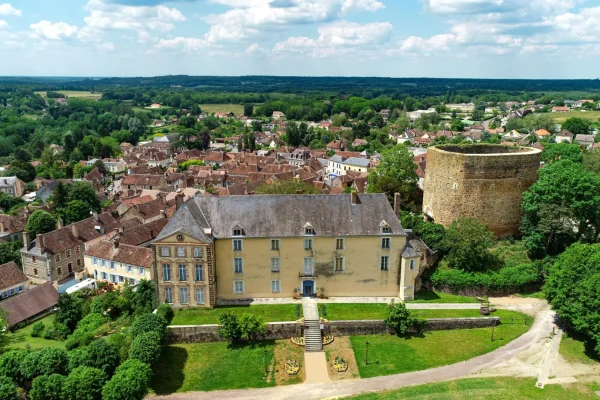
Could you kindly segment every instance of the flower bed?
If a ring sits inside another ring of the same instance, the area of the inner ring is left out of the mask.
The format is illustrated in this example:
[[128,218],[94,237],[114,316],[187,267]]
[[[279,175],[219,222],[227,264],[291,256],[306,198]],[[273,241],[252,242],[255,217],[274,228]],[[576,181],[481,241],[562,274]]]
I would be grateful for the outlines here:
[[292,337],[291,340],[294,344],[301,346],[305,346],[304,337]]
[[333,342],[334,340],[334,339],[333,335],[325,335],[323,338],[323,345],[327,345]]
[[344,372],[348,369],[348,365],[346,360],[339,356],[336,356],[336,357],[333,364],[334,368],[337,372]]
[[300,368],[297,360],[287,360],[285,364],[285,370],[288,375],[294,375],[298,374]]

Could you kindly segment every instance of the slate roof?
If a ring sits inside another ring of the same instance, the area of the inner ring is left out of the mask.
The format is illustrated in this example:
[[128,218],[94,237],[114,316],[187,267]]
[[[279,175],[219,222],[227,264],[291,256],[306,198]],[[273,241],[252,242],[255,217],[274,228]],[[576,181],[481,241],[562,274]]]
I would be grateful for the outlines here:
[[48,309],[56,305],[59,297],[58,291],[54,287],[52,282],[47,282],[15,296],[9,297],[0,303],[0,307],[7,313],[8,325],[11,327]]
[[161,218],[146,224],[139,225],[129,229],[122,233],[120,243],[135,246],[152,241],[158,235],[168,222],[167,218]]
[[98,242],[89,249],[85,251],[85,255],[104,259],[131,265],[140,266],[146,268],[151,268],[153,264],[153,253],[152,249],[124,244],[120,243],[118,248],[115,249],[113,242],[103,240]]
[[0,265],[0,290],[13,286],[17,285],[19,283],[27,281],[27,276],[23,272],[17,265],[16,263],[11,261],[11,262]]
[[351,157],[351,158],[346,159],[343,163],[346,165],[350,165],[362,167],[369,167],[370,163],[371,162],[367,159]]
[[214,238],[231,238],[236,225],[245,230],[245,237],[296,237],[304,235],[304,226],[308,221],[314,228],[317,236],[363,236],[380,235],[380,224],[385,220],[389,225],[394,235],[401,237],[406,235],[384,194],[357,194],[357,204],[351,204],[351,195],[264,195],[242,196],[196,196],[185,203],[170,221],[156,239],[161,239],[178,231],[185,232],[201,240],[209,239],[204,232],[204,228],[211,228]]

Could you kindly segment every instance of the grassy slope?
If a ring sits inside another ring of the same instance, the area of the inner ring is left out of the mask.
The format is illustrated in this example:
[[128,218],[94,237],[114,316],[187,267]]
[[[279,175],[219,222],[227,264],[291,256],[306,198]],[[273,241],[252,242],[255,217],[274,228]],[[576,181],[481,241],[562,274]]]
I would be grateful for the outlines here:
[[397,390],[359,395],[348,399],[361,400],[392,400],[409,399],[450,400],[458,399],[481,400],[513,400],[518,399],[541,400],[586,400],[597,399],[592,390],[584,385],[569,385],[565,386],[555,385],[548,385],[542,390],[535,387],[535,379],[501,377],[499,378],[490,378],[466,379],[448,382],[443,382],[404,388]]
[[[292,304],[285,304],[281,305],[260,305],[248,306],[220,307],[213,309],[205,309],[201,308],[181,310],[176,312],[171,325],[188,325],[217,324],[219,321],[219,314],[225,311],[232,311],[239,314],[250,313],[263,317],[266,322],[290,321],[294,321],[299,318],[296,314],[296,305]],[[303,312],[300,310],[301,316]]]
[[521,241],[515,241],[513,244],[508,241],[499,241],[494,247],[491,252],[499,258],[503,262],[505,267],[512,267],[524,264],[530,263],[531,261],[527,254],[527,250],[524,245]]
[[[80,91],[58,90],[57,92],[62,94],[70,98],[81,98],[94,99],[98,99],[102,97],[102,93],[96,92],[92,93],[89,91]],[[41,91],[43,92],[35,92],[45,97],[46,97],[46,92]]]
[[577,117],[591,120],[593,122],[597,122],[600,117],[600,111],[583,112],[581,111],[573,111],[565,113],[551,113],[553,118],[556,123],[563,123],[570,118]]
[[600,359],[593,356],[594,345],[588,340],[578,335],[572,334],[566,335],[566,333],[561,342],[559,352],[569,363],[580,363],[588,365],[599,365]]
[[387,335],[352,336],[351,341],[356,360],[365,360],[365,342],[369,341],[369,365],[359,361],[359,371],[362,378],[363,378],[422,370],[460,362],[492,351],[506,344],[526,332],[531,325],[505,323],[496,327],[494,331],[495,340],[491,341],[491,328],[427,332],[421,335],[411,335],[404,337]]
[[[24,349],[28,345],[33,349],[38,349],[46,347],[55,347],[64,348],[64,342],[62,341],[49,340],[41,338],[35,338],[30,336],[31,331],[35,322],[13,332],[11,332],[5,335],[2,339],[2,345],[0,348],[5,349]],[[43,322],[46,327],[46,329],[52,326],[55,318],[55,314],[51,314],[37,321]]]

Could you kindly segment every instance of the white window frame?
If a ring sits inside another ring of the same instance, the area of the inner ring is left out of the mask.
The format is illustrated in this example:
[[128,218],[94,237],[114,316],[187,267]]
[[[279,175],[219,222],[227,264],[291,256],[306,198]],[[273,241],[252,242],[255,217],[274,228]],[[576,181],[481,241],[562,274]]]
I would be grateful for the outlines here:
[[132,265],[127,264],[126,266],[126,270],[128,273],[132,273],[133,272],[133,268]]
[[171,304],[173,304],[173,295],[172,288],[170,287],[168,287],[164,289],[165,298],[165,302]]
[[138,275],[143,275],[141,276],[145,275],[145,268],[141,267],[137,267],[138,269]]
[[[171,264],[162,264],[163,271],[162,269],[163,275],[163,281],[167,282],[171,282],[172,281],[172,277]],[[168,270],[168,279],[166,279],[165,275],[165,271]]]
[[[194,267],[194,278],[196,282],[203,282],[204,280],[204,273],[203,266],[200,264],[196,264]],[[198,279],[198,270],[200,270],[200,278],[202,279]]]
[[98,259],[95,257],[93,257],[92,260],[92,264],[94,265],[98,265]]
[[[180,300],[180,304],[189,304],[189,289],[186,287],[180,287],[179,290]],[[185,293],[185,300],[184,302],[184,298],[183,293]]]
[[[179,282],[187,282],[187,265],[185,264],[179,264],[178,267],[178,272]],[[184,275],[183,278],[185,279],[182,279],[182,273],[181,275],[182,270],[182,266],[183,268]]]
[[123,284],[125,281],[124,277],[120,275],[118,277],[119,284]]
[[[243,249],[243,240],[241,239],[233,239],[232,242],[232,250],[235,251],[242,251]],[[239,243],[239,248],[237,248],[236,244]]]
[[308,239],[304,239],[304,249],[308,251],[312,251],[314,243],[312,238]]
[[[244,265],[243,258],[241,257],[234,257],[233,260],[233,270],[234,274],[240,274],[244,272]],[[236,260],[239,260],[239,264],[241,268],[240,267],[239,271],[236,271]]]
[[385,255],[380,257],[380,270],[383,271],[389,271],[390,266],[389,257],[390,256]]
[[[270,242],[270,250],[273,251],[280,251],[281,249],[280,239],[271,239]],[[273,245],[276,243],[276,246]]]
[[[244,294],[244,281],[242,280],[234,280],[233,283],[233,290],[234,294]],[[241,291],[238,291],[236,287],[237,284],[241,284]]]
[[196,304],[200,304],[204,305],[206,301],[205,296],[205,288],[196,288],[195,296]]
[[304,257],[303,262],[303,271],[304,275],[308,276],[312,276],[314,273],[314,258],[312,257]]
[[203,256],[203,248],[201,247],[194,247],[193,250],[193,257],[196,258],[202,258]]
[[185,258],[186,256],[186,248],[181,246],[178,246],[176,249],[176,254],[178,258]]
[[271,293],[280,293],[281,291],[281,281],[279,280],[271,280]]
[[[335,256],[334,259],[334,273],[344,272],[345,270],[345,257],[343,256]],[[339,270],[337,268],[337,260],[341,258],[342,268],[343,269]]]
[[104,280],[108,280],[108,276],[106,272],[102,271],[101,272],[101,279]]
[[392,234],[391,227],[387,224],[383,225],[382,225],[380,229],[382,234]]
[[161,257],[170,257],[170,247],[168,246],[161,246]]
[[[335,245],[335,249],[338,250],[345,250],[345,239],[343,238],[336,238]],[[339,241],[341,241],[342,246],[341,248],[339,247],[338,246]]]
[[281,268],[281,258],[279,257],[272,257],[271,260],[271,272],[280,272]]
[[116,269],[116,263],[114,261],[110,261],[110,269],[114,269],[112,270]]
[[[381,248],[384,249],[390,249],[391,247],[391,238],[389,237],[383,237],[385,238],[381,238]],[[386,243],[387,243],[387,246],[383,245]]]

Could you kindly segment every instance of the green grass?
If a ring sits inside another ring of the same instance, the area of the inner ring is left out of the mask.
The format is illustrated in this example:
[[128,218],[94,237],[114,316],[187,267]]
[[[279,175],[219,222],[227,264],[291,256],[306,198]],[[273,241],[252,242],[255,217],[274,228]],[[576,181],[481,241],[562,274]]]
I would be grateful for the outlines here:
[[501,262],[502,267],[512,267],[530,263],[531,261],[527,253],[527,250],[522,242],[523,241],[515,241],[512,243],[509,241],[500,241],[491,249],[491,253],[497,256]]
[[426,290],[420,290],[415,295],[415,300],[409,303],[478,303],[477,299],[474,297],[463,296],[443,293]]
[[225,311],[232,311],[240,315],[246,313],[254,314],[262,317],[267,322],[295,321],[303,316],[300,308],[300,317],[296,315],[296,305],[292,304],[277,305],[258,305],[244,306],[218,307],[214,309],[200,308],[188,309],[177,311],[171,325],[190,325],[219,324],[219,314]]
[[595,365],[600,366],[599,359],[594,353],[594,345],[592,341],[580,335],[569,333],[570,334],[565,333],[561,342],[559,350],[560,354],[565,358],[565,360],[571,363],[580,363],[588,365]]
[[556,123],[564,123],[567,119],[575,117],[587,119],[593,122],[598,122],[600,115],[600,111],[586,111],[588,112],[580,111],[573,111],[565,113],[552,113],[550,114],[553,118]]
[[[502,323],[494,329],[494,341],[491,341],[492,328],[486,328],[459,330],[426,332],[422,334],[409,335],[401,337],[390,335],[351,336],[351,341],[361,378],[365,378],[423,370],[464,361],[490,352],[506,344],[520,336],[530,328],[531,324],[525,325],[522,321],[517,323]],[[365,365],[365,349],[367,340],[369,344],[369,365]]]
[[42,321],[47,329],[52,326],[55,318],[55,314],[51,314],[20,329],[8,333],[2,337],[2,344],[0,345],[0,349],[23,349],[28,346],[33,349],[38,349],[46,347],[53,347],[64,348],[64,341],[48,340],[40,337],[36,338],[30,336],[34,323]]
[[230,348],[227,343],[177,344],[165,347],[156,367],[151,387],[156,394],[165,394],[177,392],[221,390],[270,387],[275,385],[274,379],[264,380],[264,350],[267,350],[267,364],[270,365],[272,361],[275,342],[268,342],[260,342],[255,345],[236,348]]
[[[78,91],[60,90],[55,91],[64,95],[69,98],[76,98],[95,99],[99,99],[102,97],[102,93],[96,92],[93,93],[89,91]],[[43,91],[35,93],[42,95],[42,97],[46,97],[47,92]]]
[[243,105],[237,104],[204,104],[199,106],[204,113],[210,114],[220,112],[228,113],[233,112],[236,116],[243,115],[244,109]]
[[573,385],[546,385],[543,390],[535,387],[536,379],[527,378],[498,377],[500,378],[488,378],[466,379],[403,388],[398,390],[364,394],[345,399],[362,400],[394,400],[407,399],[430,400],[454,400],[458,399],[481,400],[514,400],[518,399],[539,400],[589,400],[598,398],[588,386],[579,384]]

